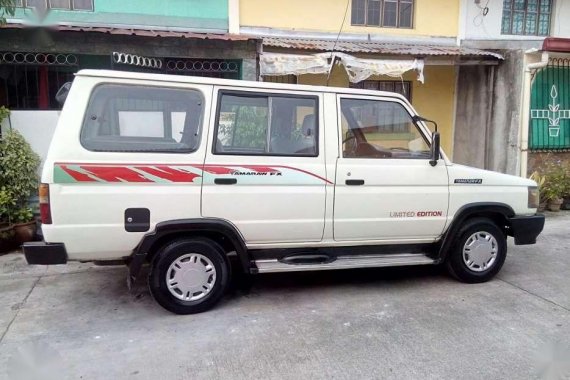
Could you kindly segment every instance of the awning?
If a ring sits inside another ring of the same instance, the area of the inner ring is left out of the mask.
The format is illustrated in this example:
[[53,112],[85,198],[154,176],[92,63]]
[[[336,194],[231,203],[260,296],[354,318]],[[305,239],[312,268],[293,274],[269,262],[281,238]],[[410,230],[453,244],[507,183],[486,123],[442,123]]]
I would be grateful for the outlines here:
[[547,37],[543,42],[542,50],[545,51],[553,52],[570,53],[570,39],[566,38]]
[[443,57],[484,58],[498,60],[505,60],[502,55],[494,52],[452,45],[441,45],[417,43],[388,42],[372,41],[359,41],[306,39],[281,37],[263,37],[263,47],[270,47],[311,51],[316,52],[328,52],[332,51],[350,54],[359,53],[388,55],[397,56],[408,55],[417,58],[421,58],[433,56]]
[[[413,70],[418,72],[418,81],[423,83],[424,79],[423,71],[425,63],[423,59],[428,59],[428,64],[435,61],[448,60],[453,64],[471,64],[483,61],[493,64],[504,59],[502,55],[492,52],[452,45],[440,45],[413,43],[375,41],[302,39],[289,37],[263,37],[263,44],[264,50],[268,47],[273,48],[274,52],[269,52],[261,54],[261,75],[285,75],[320,74],[329,73],[334,64],[340,64],[344,66],[351,82],[356,83],[366,79],[373,75],[383,75],[400,78],[406,72]],[[355,54],[367,54],[366,58],[356,57]],[[288,54],[292,50],[296,54]]]
[[344,66],[349,78],[350,82],[357,83],[366,79],[374,75],[384,75],[397,78],[401,78],[404,73],[412,70],[416,70],[418,74],[418,81],[423,83],[424,79],[423,73],[424,63],[422,59],[401,60],[379,59],[366,59],[358,58],[344,53],[336,52],[331,53],[323,53],[303,55],[274,53],[263,53],[260,57],[260,70],[262,76],[298,75],[309,74],[326,74],[330,72],[334,64],[339,64]]

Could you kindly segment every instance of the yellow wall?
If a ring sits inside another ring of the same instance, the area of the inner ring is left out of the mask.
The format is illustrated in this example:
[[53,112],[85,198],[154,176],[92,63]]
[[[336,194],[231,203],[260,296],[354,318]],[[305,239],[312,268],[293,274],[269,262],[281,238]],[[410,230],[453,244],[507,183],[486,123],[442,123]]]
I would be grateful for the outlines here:
[[456,77],[455,66],[426,66],[424,70],[425,80],[424,85],[414,80],[412,92],[412,104],[418,113],[424,117],[436,121],[441,135],[441,142],[444,150],[448,157],[452,158],[453,149],[453,126],[455,110],[455,87]]
[[[409,72],[405,74],[403,79],[407,81],[412,81],[412,105],[420,115],[437,122],[441,136],[442,147],[448,156],[452,159],[452,151],[453,131],[455,88],[456,75],[454,66],[426,66],[424,70],[425,80],[424,84],[417,81],[417,76],[415,72]],[[329,82],[329,86],[342,87],[349,87],[349,80],[345,70],[342,66],[335,66]],[[298,77],[298,84],[322,85],[326,85],[326,75],[302,75]],[[371,80],[395,80],[394,78],[379,76],[368,78]],[[429,124],[430,128],[433,126]]]
[[[346,8],[346,0],[240,0],[240,25],[247,27],[264,27],[294,30],[329,32],[338,33]],[[458,30],[459,6],[459,0],[415,0],[414,19],[413,29],[406,29],[354,26],[351,25],[350,7],[342,30],[346,33],[437,36],[456,37]]]

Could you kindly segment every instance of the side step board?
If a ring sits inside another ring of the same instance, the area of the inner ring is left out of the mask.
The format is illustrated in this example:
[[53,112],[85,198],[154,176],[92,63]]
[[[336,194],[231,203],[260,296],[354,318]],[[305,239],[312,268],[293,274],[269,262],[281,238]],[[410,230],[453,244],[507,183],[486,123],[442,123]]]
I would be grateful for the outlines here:
[[326,263],[291,264],[282,262],[276,259],[268,259],[254,260],[257,270],[253,270],[254,273],[267,273],[308,271],[329,270],[361,268],[384,267],[435,264],[435,260],[423,254],[380,254],[378,255],[346,256],[338,256],[334,261]]

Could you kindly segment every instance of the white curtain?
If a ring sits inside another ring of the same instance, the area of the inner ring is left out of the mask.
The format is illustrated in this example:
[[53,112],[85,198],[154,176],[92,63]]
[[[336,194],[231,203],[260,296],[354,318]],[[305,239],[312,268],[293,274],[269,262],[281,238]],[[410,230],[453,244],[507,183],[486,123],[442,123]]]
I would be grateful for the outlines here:
[[377,59],[365,59],[359,58],[343,53],[336,52],[334,53],[323,53],[308,55],[280,54],[281,53],[262,53],[260,60],[261,76],[297,75],[308,74],[328,74],[334,63],[343,65],[349,77],[350,82],[356,83],[366,79],[374,75],[384,75],[392,77],[401,78],[404,73],[411,70],[417,71],[419,82],[424,83],[424,63],[423,59],[403,60]]
[[260,60],[260,65],[261,75],[266,76],[277,75],[275,76],[284,75],[320,74],[328,73],[330,68],[330,63],[328,62],[329,54],[325,57],[323,54],[307,55],[281,54],[275,53],[262,53]]

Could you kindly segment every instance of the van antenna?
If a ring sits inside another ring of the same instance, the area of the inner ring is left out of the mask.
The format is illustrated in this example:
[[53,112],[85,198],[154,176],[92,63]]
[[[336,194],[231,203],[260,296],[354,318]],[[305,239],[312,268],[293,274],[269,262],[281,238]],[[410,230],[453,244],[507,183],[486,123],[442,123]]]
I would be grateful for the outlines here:
[[331,56],[330,61],[331,67],[328,74],[326,84],[326,86],[329,86],[330,77],[332,73],[336,59],[333,55],[334,53],[345,23],[348,12],[348,11],[350,4],[350,0],[347,0],[347,2],[342,22],[340,27],[334,44],[331,52]]

